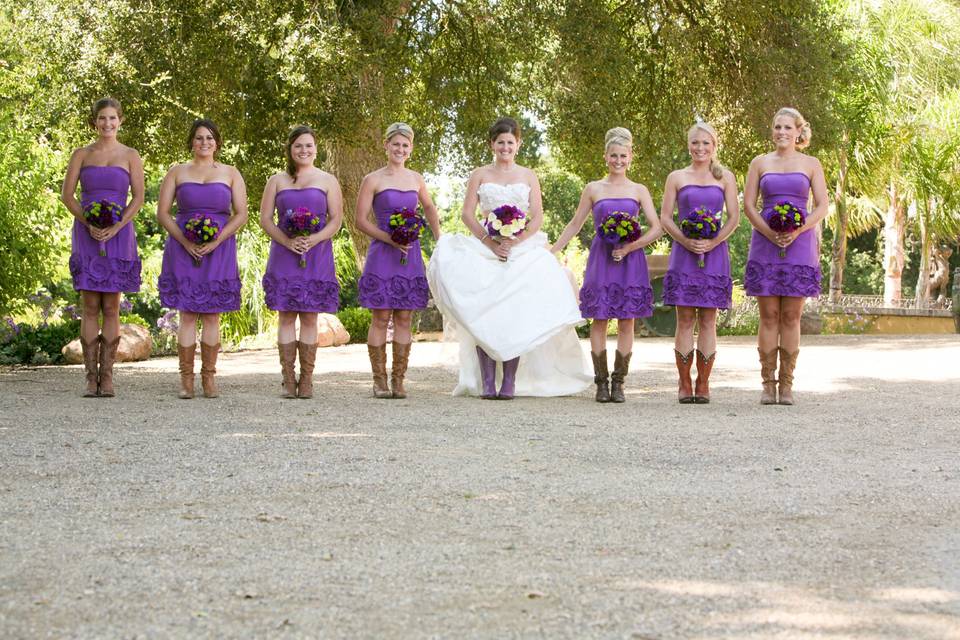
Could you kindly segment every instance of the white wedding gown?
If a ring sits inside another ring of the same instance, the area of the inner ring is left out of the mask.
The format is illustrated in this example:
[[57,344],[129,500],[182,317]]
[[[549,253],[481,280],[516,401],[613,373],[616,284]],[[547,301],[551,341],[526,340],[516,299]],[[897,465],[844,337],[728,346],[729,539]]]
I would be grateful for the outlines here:
[[[436,305],[444,316],[446,329],[459,343],[459,381],[453,395],[480,395],[482,386],[479,362],[475,347],[479,346],[498,363],[520,356],[515,393],[519,396],[557,396],[574,394],[584,390],[592,383],[588,362],[574,329],[583,322],[570,280],[556,259],[546,248],[546,234],[539,232],[512,249],[508,260],[504,262],[472,235],[445,234],[439,240],[427,266],[427,276]],[[485,182],[478,190],[480,207],[486,214],[503,204],[513,204],[526,212],[529,208],[529,186],[521,183],[505,185]]]

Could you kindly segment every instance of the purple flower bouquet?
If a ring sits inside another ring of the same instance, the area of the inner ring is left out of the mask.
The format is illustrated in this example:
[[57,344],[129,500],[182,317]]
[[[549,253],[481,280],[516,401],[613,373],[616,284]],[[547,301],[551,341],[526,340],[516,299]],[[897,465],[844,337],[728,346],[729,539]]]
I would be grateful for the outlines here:
[[[773,208],[767,220],[768,225],[774,232],[783,233],[792,232],[801,228],[805,222],[805,213],[798,207],[790,201],[785,200],[777,203]],[[786,247],[779,248],[779,256],[783,259],[786,255]]]
[[636,241],[642,234],[642,227],[638,216],[633,216],[625,212],[619,211],[614,211],[605,217],[600,226],[600,232],[603,240],[615,247],[624,244]]
[[[113,201],[107,200],[101,200],[89,203],[84,209],[83,214],[88,224],[99,229],[105,229],[119,222],[122,216],[122,207]],[[106,256],[105,242],[99,242],[99,256]]]
[[[397,209],[391,214],[389,221],[390,235],[392,241],[400,245],[406,246],[411,244],[418,239],[426,223],[424,217],[417,212],[407,208]],[[401,265],[407,264],[407,259],[406,254],[401,254]]]
[[[691,239],[711,239],[716,237],[720,228],[720,217],[719,212],[714,212],[704,206],[700,206],[687,214],[680,222],[679,227],[684,236]],[[698,267],[703,268],[705,265],[703,253],[698,256]]]
[[[319,232],[322,228],[320,215],[312,212],[308,209],[304,207],[298,207],[295,209],[287,209],[280,222],[280,227],[289,237],[306,236]],[[298,264],[300,268],[306,268],[306,260],[305,255],[300,255]]]
[[[526,214],[522,210],[515,206],[507,204],[498,207],[489,213],[484,221],[484,227],[490,237],[513,237],[520,234],[526,228]],[[500,258],[501,261],[506,261],[506,258]]]
[[[201,213],[197,213],[192,216],[186,221],[183,231],[186,238],[195,244],[205,244],[215,239],[219,234],[221,229],[217,221],[212,218]],[[194,265],[198,267],[201,263],[201,258],[194,257]]]

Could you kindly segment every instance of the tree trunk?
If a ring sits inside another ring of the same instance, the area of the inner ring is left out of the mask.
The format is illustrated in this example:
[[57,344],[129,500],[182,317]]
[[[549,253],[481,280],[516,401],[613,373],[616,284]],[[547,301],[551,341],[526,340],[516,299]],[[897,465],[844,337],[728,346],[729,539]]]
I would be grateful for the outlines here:
[[905,211],[895,184],[891,179],[889,194],[889,206],[884,218],[884,263],[885,269],[884,292],[884,302],[885,306],[891,306],[902,297],[902,287],[901,278],[904,266],[904,241],[906,221]]
[[[846,203],[847,161],[846,146],[840,148],[839,159],[839,171],[835,188],[836,223],[834,232],[831,256],[831,267],[829,289],[829,302],[838,303],[842,294],[843,286],[843,276],[846,257],[847,241],[848,213]],[[844,132],[844,143],[848,137]]]
[[921,251],[918,278],[916,287],[915,302],[915,308],[927,308],[929,301],[930,267],[931,239],[927,222],[933,216],[935,204],[932,199],[926,202],[918,203],[918,217],[921,240]]
[[341,143],[330,143],[327,147],[328,154],[327,169],[336,176],[340,182],[344,201],[344,225],[351,239],[359,269],[363,269],[370,238],[358,229],[356,223],[357,216],[356,205],[360,183],[365,175],[381,167],[384,163],[384,157],[379,143],[380,131],[370,126],[367,137],[368,143],[358,146]]

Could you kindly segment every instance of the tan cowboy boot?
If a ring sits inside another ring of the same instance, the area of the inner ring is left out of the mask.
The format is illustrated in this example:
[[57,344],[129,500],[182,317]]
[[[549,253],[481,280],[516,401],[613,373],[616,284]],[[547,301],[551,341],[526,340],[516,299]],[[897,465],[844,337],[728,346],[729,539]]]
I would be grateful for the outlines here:
[[218,355],[221,346],[219,342],[214,345],[209,345],[201,341],[201,381],[204,397],[209,398],[215,398],[219,396],[219,392],[215,378]]
[[799,349],[792,353],[787,352],[784,348],[779,348],[780,363],[779,376],[779,404],[784,405],[793,405],[792,386],[794,375],[793,375],[799,353]]
[[401,399],[407,397],[403,386],[404,379],[408,366],[409,354],[411,349],[412,343],[397,343],[395,340],[392,344],[392,361],[391,382],[392,394],[394,398]]
[[599,353],[595,353],[591,352],[595,374],[594,381],[597,387],[595,397],[595,402],[604,403],[610,402],[610,396],[607,351],[604,350]]
[[297,385],[295,375],[295,365],[297,354],[297,347],[298,343],[296,341],[284,344],[277,342],[279,358],[281,366],[282,380],[282,397],[286,399],[293,399],[297,398]]
[[196,348],[196,344],[192,344],[187,346],[178,345],[179,368],[180,376],[181,388],[178,395],[182,399],[192,399],[194,395],[195,378],[194,371],[194,364]]
[[300,365],[300,373],[297,385],[297,394],[300,399],[309,399],[313,397],[313,375],[317,346],[316,342],[310,343],[299,341],[298,346]]
[[693,365],[693,352],[692,350],[685,355],[674,349],[676,366],[678,371],[679,380],[678,387],[678,401],[682,404],[689,404],[694,402],[693,393],[693,385],[691,377],[691,369]]
[[709,379],[715,359],[716,351],[708,357],[701,351],[697,348],[696,352],[697,374],[694,395],[694,403],[702,404],[706,404],[710,402]]
[[778,349],[774,349],[766,353],[762,352],[758,346],[759,357],[761,365],[761,373],[763,389],[760,401],[761,405],[769,405],[777,403],[777,383],[776,374]]
[[89,342],[85,342],[82,337],[80,339],[85,370],[86,388],[84,393],[84,397],[97,397],[99,394],[99,373],[98,369],[99,355],[99,351],[101,342],[99,335]]
[[373,376],[373,393],[375,398],[392,398],[393,396],[387,385],[386,362],[386,345],[373,346],[368,344],[368,353],[371,365]]
[[115,393],[113,383],[113,367],[120,341],[119,336],[112,341],[108,343],[101,338],[102,343],[99,355],[99,375],[100,397],[114,397]]
[[621,403],[625,402],[625,398],[623,390],[623,385],[629,369],[629,364],[633,353],[631,352],[624,355],[617,349],[615,356],[614,370],[611,376],[610,401],[614,403]]

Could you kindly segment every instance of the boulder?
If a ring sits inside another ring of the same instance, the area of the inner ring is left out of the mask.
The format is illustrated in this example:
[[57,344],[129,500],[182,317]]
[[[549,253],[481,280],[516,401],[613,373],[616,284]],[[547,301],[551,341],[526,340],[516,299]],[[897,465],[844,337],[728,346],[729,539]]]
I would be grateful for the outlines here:
[[[117,355],[117,362],[140,361],[148,359],[152,350],[152,338],[148,329],[138,324],[122,324],[120,328],[120,342]],[[82,364],[83,360],[79,337],[63,347],[61,352],[67,364]]]
[[821,335],[823,328],[823,319],[818,313],[810,312],[803,312],[801,316],[801,334],[806,335]]
[[349,343],[350,335],[336,315],[324,313],[318,314],[318,347],[341,346]]

